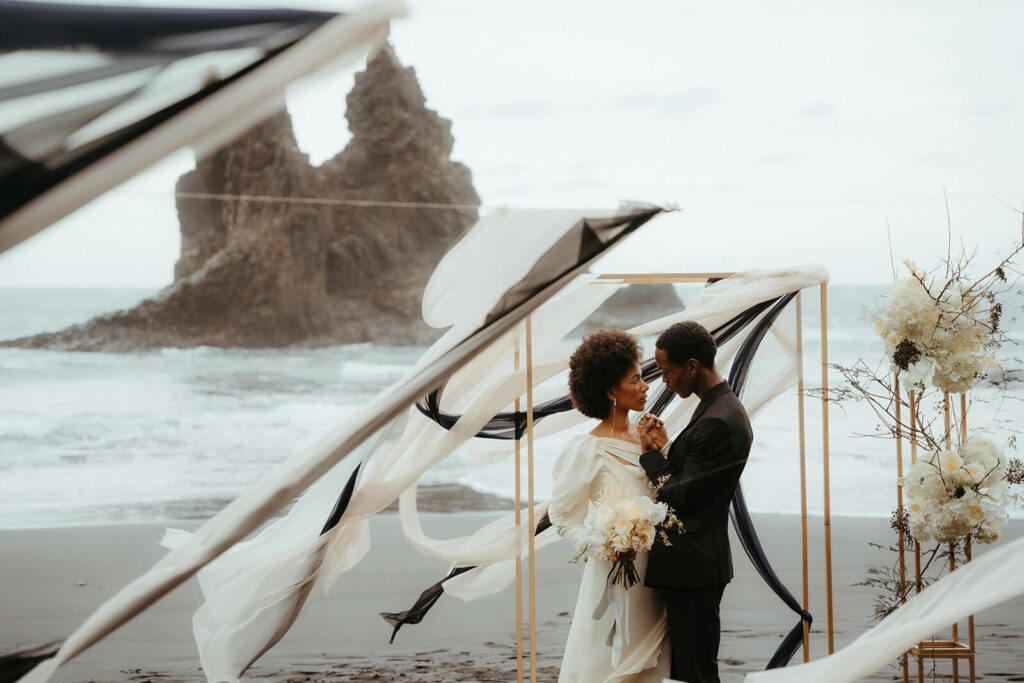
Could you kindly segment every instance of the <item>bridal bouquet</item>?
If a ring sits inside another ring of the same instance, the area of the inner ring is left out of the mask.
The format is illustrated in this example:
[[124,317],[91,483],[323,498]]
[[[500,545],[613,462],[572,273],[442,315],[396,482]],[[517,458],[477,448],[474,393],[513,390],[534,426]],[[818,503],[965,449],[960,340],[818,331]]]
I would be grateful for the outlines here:
[[610,576],[613,584],[629,588],[640,580],[634,564],[638,552],[650,550],[653,545],[659,524],[674,525],[679,524],[665,503],[659,503],[646,496],[620,489],[606,488],[599,495],[597,504],[591,507],[584,522],[584,536],[577,549],[577,556],[572,560],[596,558],[614,562]]
[[911,535],[921,543],[932,539],[944,543],[952,543],[972,532],[982,544],[996,541],[1007,516],[1006,510],[1007,488],[1007,461],[1001,449],[993,441],[975,435],[957,450],[942,450],[917,460],[912,466],[906,481],[907,505]]

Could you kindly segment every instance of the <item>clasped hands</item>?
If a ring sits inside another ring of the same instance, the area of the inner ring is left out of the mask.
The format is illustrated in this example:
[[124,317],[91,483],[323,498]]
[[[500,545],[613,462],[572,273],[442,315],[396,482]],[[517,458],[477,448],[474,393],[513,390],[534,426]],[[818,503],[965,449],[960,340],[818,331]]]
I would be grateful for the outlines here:
[[668,438],[663,421],[647,412],[641,417],[637,423],[637,428],[642,450],[646,451],[653,450],[660,450],[668,443]]

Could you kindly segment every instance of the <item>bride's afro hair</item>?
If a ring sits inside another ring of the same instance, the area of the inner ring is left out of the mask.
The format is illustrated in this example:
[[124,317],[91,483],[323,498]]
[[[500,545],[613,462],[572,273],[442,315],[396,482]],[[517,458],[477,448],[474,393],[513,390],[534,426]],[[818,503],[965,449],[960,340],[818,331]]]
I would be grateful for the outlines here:
[[573,353],[569,362],[569,385],[570,397],[575,408],[585,416],[600,419],[608,418],[611,410],[611,402],[606,393],[618,384],[640,358],[640,347],[635,337],[619,329],[603,329],[586,337]]

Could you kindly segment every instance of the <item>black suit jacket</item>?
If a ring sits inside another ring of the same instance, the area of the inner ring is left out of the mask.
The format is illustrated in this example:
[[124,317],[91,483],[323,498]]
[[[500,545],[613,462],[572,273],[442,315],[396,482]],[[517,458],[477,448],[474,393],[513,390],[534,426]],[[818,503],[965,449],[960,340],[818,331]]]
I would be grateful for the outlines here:
[[728,534],[728,511],[730,502],[747,459],[752,441],[752,432],[746,411],[727,383],[723,382],[706,391],[689,423],[672,444],[667,457],[657,450],[646,451],[639,460],[652,483],[658,488],[657,500],[669,504],[684,527],[685,532],[668,532],[669,546],[657,539],[650,553],[645,580],[646,586],[663,588],[723,585],[731,580],[733,574]]

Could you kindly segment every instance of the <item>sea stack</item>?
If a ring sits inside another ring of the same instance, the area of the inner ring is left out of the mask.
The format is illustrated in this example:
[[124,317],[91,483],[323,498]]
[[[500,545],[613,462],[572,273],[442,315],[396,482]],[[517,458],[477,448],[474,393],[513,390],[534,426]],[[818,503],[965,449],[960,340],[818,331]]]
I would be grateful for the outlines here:
[[391,344],[427,344],[439,334],[420,321],[421,291],[440,258],[476,219],[479,202],[468,167],[450,159],[454,141],[450,122],[428,108],[412,67],[403,67],[389,46],[384,47],[357,76],[347,99],[346,117],[352,137],[343,151],[317,168],[298,147],[287,110],[273,115],[215,153],[198,160],[195,169],[179,178],[177,206],[181,227],[181,250],[171,285],[133,309],[106,315],[61,331],[5,342],[9,346],[79,350],[129,351],[163,347],[219,346],[255,348],[371,342]]

